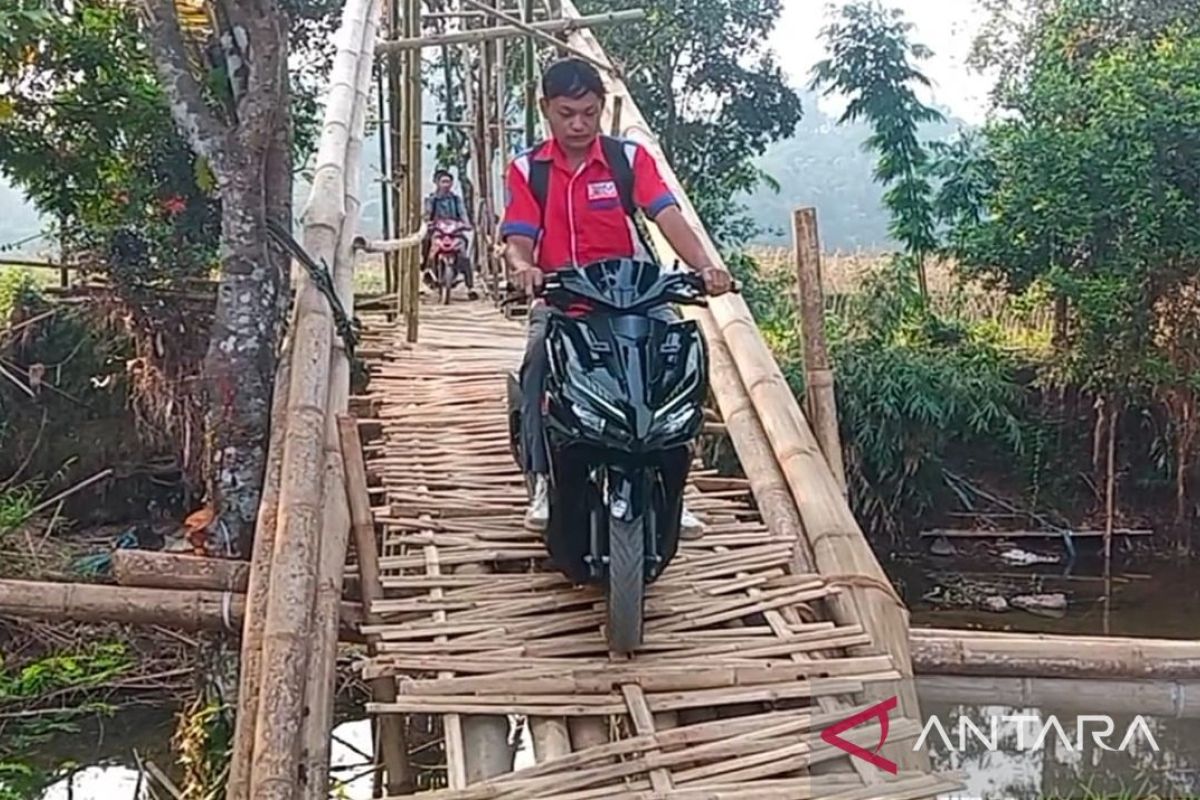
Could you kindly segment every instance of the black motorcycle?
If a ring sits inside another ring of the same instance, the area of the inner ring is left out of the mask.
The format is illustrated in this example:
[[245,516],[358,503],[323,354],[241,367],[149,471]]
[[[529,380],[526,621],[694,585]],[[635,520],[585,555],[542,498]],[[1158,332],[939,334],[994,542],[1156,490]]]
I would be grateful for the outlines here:
[[[700,434],[708,382],[708,348],[695,321],[666,322],[647,316],[650,309],[668,304],[706,305],[704,282],[695,272],[664,272],[657,264],[620,258],[548,275],[541,296],[557,311],[550,318],[546,340],[550,367],[542,403],[550,465],[550,517],[545,539],[552,563],[577,584],[603,584],[607,591],[607,638],[610,649],[621,654],[634,651],[642,643],[645,588],[661,575],[677,551],[683,493],[691,461],[690,443]],[[523,465],[519,377],[513,373],[508,382],[509,429],[514,457]],[[570,309],[588,307],[587,315],[571,316]]]

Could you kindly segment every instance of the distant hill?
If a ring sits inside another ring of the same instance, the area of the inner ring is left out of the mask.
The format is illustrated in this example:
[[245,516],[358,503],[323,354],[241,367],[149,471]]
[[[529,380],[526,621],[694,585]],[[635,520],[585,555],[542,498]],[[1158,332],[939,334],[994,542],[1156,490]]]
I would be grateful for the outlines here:
[[[819,109],[814,95],[804,96],[805,115],[794,137],[771,146],[757,164],[781,184],[778,194],[765,187],[741,199],[769,231],[758,239],[758,244],[791,245],[791,210],[798,205],[814,205],[818,209],[823,245],[830,250],[878,249],[889,246],[886,214],[880,205],[881,189],[873,180],[874,157],[861,148],[870,131],[863,124],[841,126]],[[0,175],[0,247],[38,233],[43,226],[37,211]],[[380,231],[379,164],[377,132],[369,132],[365,143],[362,193],[364,233],[372,237]],[[924,137],[933,141],[950,137],[967,124],[952,119],[946,123],[926,127]],[[435,129],[426,127],[425,156],[426,187],[433,171]],[[296,215],[302,213],[309,185],[302,177],[296,181]],[[41,241],[19,249],[32,253],[45,247]],[[437,118],[432,102],[427,99],[426,119]]]
[[[828,250],[876,249],[891,246],[887,232],[888,218],[880,203],[882,189],[873,179],[875,156],[863,150],[863,144],[870,132],[865,124],[838,126],[836,120],[819,110],[815,95],[805,94],[804,100],[805,115],[793,138],[772,145],[757,164],[781,185],[778,194],[763,186],[751,195],[741,198],[762,225],[771,230],[757,239],[760,244],[791,245],[791,211],[795,206],[810,205],[817,209],[823,247]],[[951,118],[947,123],[926,126],[922,135],[927,141],[951,138],[961,128],[970,127],[965,123]]]

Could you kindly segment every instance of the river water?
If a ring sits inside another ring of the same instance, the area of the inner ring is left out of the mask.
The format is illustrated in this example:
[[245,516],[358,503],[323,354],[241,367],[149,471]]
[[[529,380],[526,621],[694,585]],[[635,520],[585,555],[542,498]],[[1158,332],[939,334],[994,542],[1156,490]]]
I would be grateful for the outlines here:
[[[1200,684],[1141,687],[1159,697],[1170,696],[1184,715],[1148,716],[1124,749],[1119,747],[1139,710],[1127,695],[1141,691],[1127,684],[1109,691],[1103,684],[1092,684],[1086,704],[1067,696],[1058,708],[1052,699],[1037,708],[999,692],[983,706],[977,685],[957,696],[952,682],[936,686],[918,681],[923,714],[938,719],[947,736],[931,731],[924,745],[938,771],[959,771],[967,788],[952,800],[1038,800],[1042,798],[1098,798],[1114,794],[1132,799],[1151,796],[1200,798],[1200,701]],[[1156,564],[1118,569],[1112,582],[1103,581],[1095,564],[1042,566],[1027,568],[931,561],[888,565],[911,608],[913,625],[1200,639],[1200,584],[1187,564]],[[59,776],[16,797],[32,800],[140,800],[137,762],[153,761],[170,773],[169,741],[174,723],[171,712],[151,709],[120,713],[112,719],[93,722],[77,733],[58,737],[34,753],[32,769]],[[372,752],[370,724],[353,720],[336,728],[332,763],[346,800],[370,799],[372,782],[363,754]],[[995,593],[1065,592],[1070,598],[1066,611],[1049,617],[1018,611],[998,614],[977,610],[977,596]],[[1095,742],[1095,724],[1085,722],[1085,736],[1078,736],[1078,714],[1111,715],[1115,734]],[[1032,746],[1051,718],[1059,725]],[[960,740],[960,719],[965,717],[974,724]],[[1009,718],[1021,716],[1033,718],[1015,723]],[[992,748],[992,720],[998,721]],[[518,762],[528,761],[528,753],[519,753]],[[77,764],[68,775],[65,763]],[[6,799],[0,776],[0,799]],[[1016,734],[1024,725],[1023,743]]]

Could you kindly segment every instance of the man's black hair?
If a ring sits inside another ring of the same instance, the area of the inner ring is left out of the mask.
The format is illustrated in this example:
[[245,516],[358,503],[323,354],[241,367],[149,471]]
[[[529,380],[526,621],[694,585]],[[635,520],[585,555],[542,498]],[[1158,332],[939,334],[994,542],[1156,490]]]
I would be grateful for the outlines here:
[[542,94],[545,99],[550,100],[560,97],[578,99],[589,93],[595,93],[602,101],[606,95],[604,84],[598,71],[593,65],[579,58],[565,58],[554,63],[545,72],[542,79]]
[[445,169],[437,169],[433,176],[434,182],[439,181],[443,177],[450,178],[453,182],[454,178],[453,176],[449,171]]

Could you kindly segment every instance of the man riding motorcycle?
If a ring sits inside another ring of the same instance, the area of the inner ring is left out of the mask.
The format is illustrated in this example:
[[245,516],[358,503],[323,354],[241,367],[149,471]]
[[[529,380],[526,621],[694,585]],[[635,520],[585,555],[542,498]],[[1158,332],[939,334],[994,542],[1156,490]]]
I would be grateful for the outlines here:
[[[513,161],[506,176],[507,202],[501,231],[513,276],[529,298],[543,285],[545,275],[566,267],[577,267],[612,258],[653,259],[634,212],[638,210],[654,221],[679,257],[702,277],[708,294],[715,296],[731,291],[731,275],[712,262],[661,176],[652,154],[636,143],[600,136],[601,116],[607,94],[597,69],[581,59],[569,58],[557,62],[543,74],[541,108],[551,130],[551,138]],[[549,520],[549,467],[540,402],[548,368],[545,344],[548,321],[552,311],[544,304],[535,304],[530,311],[527,345],[520,375],[522,399],[521,428],[532,496],[525,520],[526,528],[544,532]],[[685,535],[698,535],[704,525],[684,506],[679,526]],[[677,319],[675,310],[665,306],[651,311],[654,316],[667,320]]]
[[438,169],[434,175],[435,191],[425,198],[423,212],[427,227],[422,243],[422,262],[427,282],[431,281],[431,275],[439,277],[436,269],[430,270],[430,251],[437,221],[452,220],[461,224],[460,240],[462,253],[458,267],[462,275],[471,299],[478,298],[473,286],[473,269],[466,255],[467,247],[466,231],[470,230],[470,224],[462,198],[453,191],[454,179],[450,172],[444,169]]

